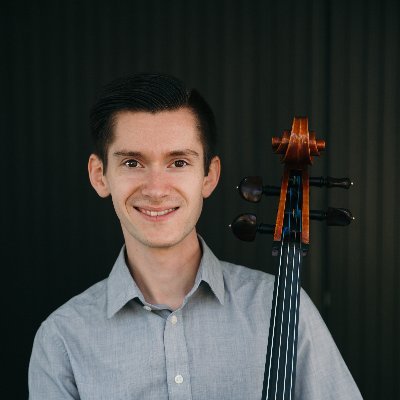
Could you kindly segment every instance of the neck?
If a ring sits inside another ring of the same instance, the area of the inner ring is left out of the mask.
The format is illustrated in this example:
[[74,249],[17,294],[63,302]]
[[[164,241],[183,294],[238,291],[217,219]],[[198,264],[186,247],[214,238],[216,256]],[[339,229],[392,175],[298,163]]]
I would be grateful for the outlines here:
[[193,287],[200,262],[201,256],[201,249],[195,230],[179,244],[165,248],[151,248],[135,241],[130,241],[126,240],[127,260],[131,274],[142,293],[146,301],[151,304],[164,304],[175,310],[181,306],[185,297]]

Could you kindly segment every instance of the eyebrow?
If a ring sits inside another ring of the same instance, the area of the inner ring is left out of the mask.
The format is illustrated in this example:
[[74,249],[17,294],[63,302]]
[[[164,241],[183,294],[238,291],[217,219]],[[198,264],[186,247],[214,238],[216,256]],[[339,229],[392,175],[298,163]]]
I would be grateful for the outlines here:
[[[189,149],[184,149],[180,150],[175,150],[167,153],[167,156],[172,157],[184,157],[191,156],[196,158],[200,157],[199,153],[193,150]],[[142,158],[144,157],[143,153],[136,151],[121,150],[113,153],[114,156],[119,157],[125,157]]]
[[125,156],[134,157],[138,157],[142,156],[142,153],[138,152],[123,150],[119,151],[117,151],[113,153],[114,156],[119,157],[127,157]]

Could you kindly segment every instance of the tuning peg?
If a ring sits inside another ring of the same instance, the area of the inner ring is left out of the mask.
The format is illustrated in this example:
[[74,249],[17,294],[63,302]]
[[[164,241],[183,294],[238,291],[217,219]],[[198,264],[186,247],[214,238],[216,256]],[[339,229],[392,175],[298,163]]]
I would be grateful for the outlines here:
[[350,224],[355,218],[354,218],[349,210],[344,208],[336,208],[328,207],[327,211],[314,210],[310,210],[310,214],[309,215],[311,220],[317,220],[321,221],[326,220],[327,225],[332,226],[346,226]]
[[322,186],[324,186],[328,188],[338,188],[349,189],[352,185],[353,187],[353,182],[348,178],[334,178],[329,176],[325,178],[323,177],[310,177],[309,180],[310,186],[324,187]]
[[242,180],[237,188],[240,194],[246,201],[253,202],[259,202],[263,194],[275,196],[279,196],[280,192],[280,188],[273,186],[263,186],[262,182],[262,178],[258,176],[249,176],[251,177],[246,177]]
[[241,214],[237,217],[235,219],[229,227],[231,228],[235,236],[241,240],[246,241],[253,241],[255,238],[257,232],[262,233],[274,233],[275,225],[261,224],[257,224],[257,219],[255,214],[248,214]]

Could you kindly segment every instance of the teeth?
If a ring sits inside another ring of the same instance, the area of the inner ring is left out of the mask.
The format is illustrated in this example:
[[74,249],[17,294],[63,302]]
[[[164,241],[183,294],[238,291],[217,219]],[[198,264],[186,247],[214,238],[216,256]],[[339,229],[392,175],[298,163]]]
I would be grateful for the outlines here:
[[175,208],[170,208],[172,209],[169,209],[161,211],[152,211],[143,209],[139,209],[145,214],[153,217],[157,216],[161,216],[171,212],[175,210]]

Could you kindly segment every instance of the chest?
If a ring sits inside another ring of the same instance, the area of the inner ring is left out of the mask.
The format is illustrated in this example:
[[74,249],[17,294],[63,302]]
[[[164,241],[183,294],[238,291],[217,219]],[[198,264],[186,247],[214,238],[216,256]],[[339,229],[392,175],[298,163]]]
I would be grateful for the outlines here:
[[166,318],[149,311],[135,309],[134,313],[127,312],[119,316],[113,321],[102,326],[87,327],[85,334],[70,345],[71,362],[79,392],[82,400],[95,399],[119,400],[138,399],[161,400],[165,399],[190,400],[259,399],[261,392],[268,333],[268,310],[248,309],[241,309],[230,303],[223,305],[215,302],[206,306],[199,304],[189,304],[183,309],[171,314]]

